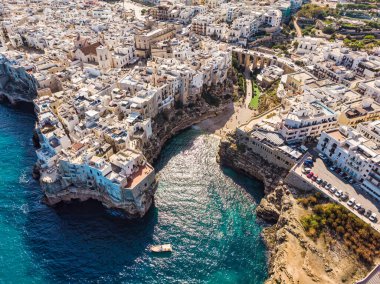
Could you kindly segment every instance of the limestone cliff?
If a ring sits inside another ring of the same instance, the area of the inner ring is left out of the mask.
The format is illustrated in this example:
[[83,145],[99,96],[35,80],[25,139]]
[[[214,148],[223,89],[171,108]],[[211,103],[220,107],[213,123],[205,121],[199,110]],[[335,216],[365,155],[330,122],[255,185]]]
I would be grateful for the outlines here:
[[300,222],[301,217],[308,212],[297,203],[296,198],[298,194],[303,194],[290,187],[283,182],[287,172],[274,167],[259,157],[249,154],[238,148],[232,135],[221,141],[219,153],[219,162],[263,181],[265,185],[265,195],[256,210],[258,216],[272,225],[264,229],[262,235],[269,252],[268,262],[269,266],[269,277],[266,284],[293,283],[350,283],[363,277],[369,271],[366,267],[355,259],[342,245],[330,236],[325,236],[315,242],[307,237]]
[[203,101],[199,101],[197,104],[190,107],[175,110],[171,110],[156,117],[153,124],[153,134],[150,140],[141,149],[144,155],[150,163],[153,163],[158,157],[164,144],[176,134],[204,120],[217,115],[224,111],[224,110],[231,101],[227,99],[220,106],[211,106]]
[[20,101],[31,102],[33,101],[37,94],[37,89],[38,83],[34,77],[28,73],[26,71],[23,67],[18,66],[15,62],[8,60],[5,56],[0,55],[0,97],[7,98],[11,103],[15,103]]

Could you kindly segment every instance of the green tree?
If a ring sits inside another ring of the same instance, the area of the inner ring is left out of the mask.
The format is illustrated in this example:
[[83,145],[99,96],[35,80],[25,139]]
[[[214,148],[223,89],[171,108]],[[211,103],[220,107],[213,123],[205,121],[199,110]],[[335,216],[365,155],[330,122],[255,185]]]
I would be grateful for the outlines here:
[[323,33],[331,35],[332,34],[336,31],[335,30],[332,26],[328,26],[324,27],[322,31],[323,31]]

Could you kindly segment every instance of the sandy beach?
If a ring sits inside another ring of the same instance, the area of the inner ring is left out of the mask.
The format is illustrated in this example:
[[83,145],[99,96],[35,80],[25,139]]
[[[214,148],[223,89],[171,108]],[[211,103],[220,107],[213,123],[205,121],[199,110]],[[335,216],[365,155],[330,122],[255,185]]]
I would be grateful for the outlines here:
[[238,126],[246,123],[250,121],[255,115],[255,111],[250,110],[249,108],[240,102],[236,103],[230,103],[225,112],[224,112],[217,116],[203,121],[196,125],[202,130],[222,137],[229,133],[233,132]]

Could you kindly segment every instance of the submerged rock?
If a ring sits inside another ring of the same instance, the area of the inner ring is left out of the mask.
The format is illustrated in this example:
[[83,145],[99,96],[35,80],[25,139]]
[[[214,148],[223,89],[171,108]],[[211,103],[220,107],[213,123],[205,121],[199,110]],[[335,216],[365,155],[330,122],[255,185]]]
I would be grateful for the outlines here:
[[35,97],[36,97],[38,84],[37,80],[22,67],[18,65],[15,61],[11,61],[2,55],[0,55],[0,97],[7,98],[12,104],[16,103],[20,101],[28,102],[32,102]]

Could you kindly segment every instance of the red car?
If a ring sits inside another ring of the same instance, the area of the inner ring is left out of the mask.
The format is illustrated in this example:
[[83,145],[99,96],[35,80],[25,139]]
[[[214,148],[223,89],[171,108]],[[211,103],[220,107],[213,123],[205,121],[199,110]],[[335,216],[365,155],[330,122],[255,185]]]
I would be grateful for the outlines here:
[[314,172],[309,172],[311,173],[307,174],[307,178],[312,178],[314,174],[312,173]]
[[311,179],[314,181],[316,181],[318,177],[318,175],[313,175]]

